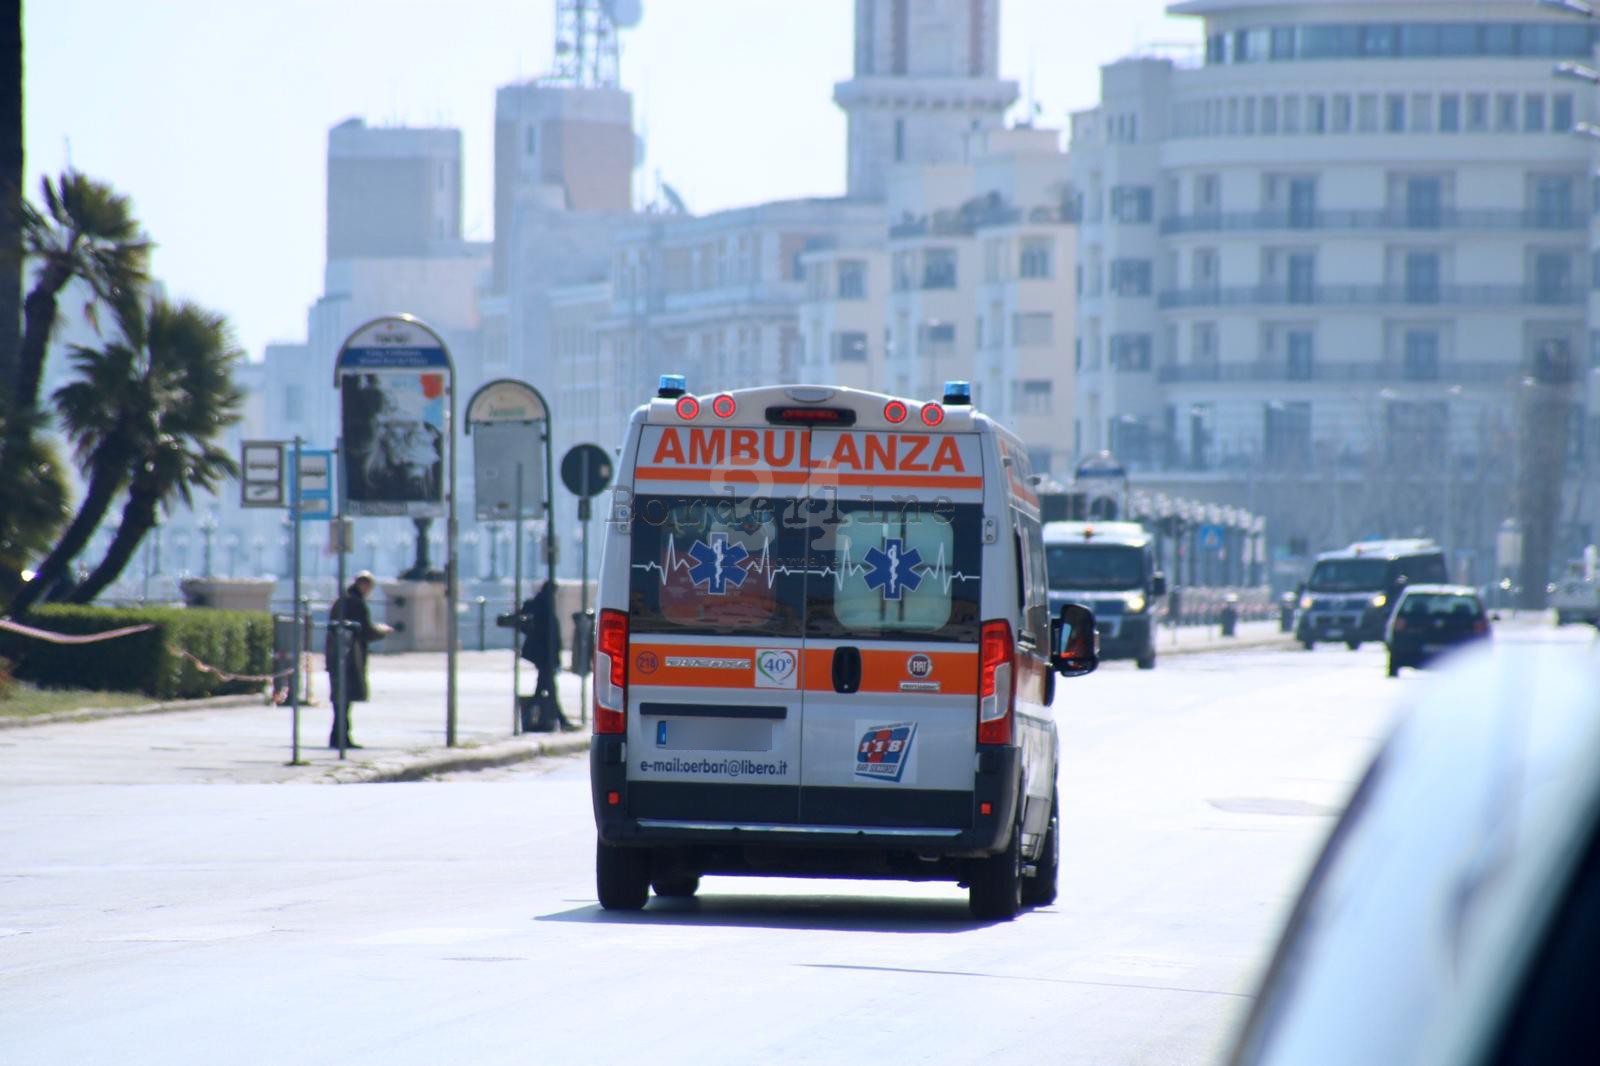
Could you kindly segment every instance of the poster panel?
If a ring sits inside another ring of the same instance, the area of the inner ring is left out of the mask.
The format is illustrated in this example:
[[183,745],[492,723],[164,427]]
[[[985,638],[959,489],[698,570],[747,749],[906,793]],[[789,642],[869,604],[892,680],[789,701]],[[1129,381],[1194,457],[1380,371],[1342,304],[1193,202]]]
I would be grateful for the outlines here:
[[360,516],[440,517],[446,515],[447,370],[391,367],[345,367],[340,377],[347,514]]

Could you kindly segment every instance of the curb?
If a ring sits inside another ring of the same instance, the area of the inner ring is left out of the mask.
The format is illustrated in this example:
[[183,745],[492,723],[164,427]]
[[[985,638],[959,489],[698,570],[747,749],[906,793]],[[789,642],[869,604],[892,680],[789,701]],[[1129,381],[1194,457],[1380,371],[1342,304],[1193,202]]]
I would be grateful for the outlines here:
[[1250,650],[1290,650],[1297,643],[1292,636],[1275,636],[1267,638],[1216,638],[1227,643],[1210,643],[1199,645],[1167,647],[1157,646],[1157,660],[1163,657]]
[[191,700],[169,701],[123,707],[87,708],[29,716],[0,717],[0,730],[65,723],[83,722],[122,717],[248,706],[269,706],[261,694],[239,694]]
[[325,782],[337,784],[373,784],[413,782],[448,773],[476,771],[503,767],[547,756],[575,754],[588,751],[591,735],[584,732],[517,739],[471,747],[452,749],[426,749],[400,757],[333,768],[326,772]]

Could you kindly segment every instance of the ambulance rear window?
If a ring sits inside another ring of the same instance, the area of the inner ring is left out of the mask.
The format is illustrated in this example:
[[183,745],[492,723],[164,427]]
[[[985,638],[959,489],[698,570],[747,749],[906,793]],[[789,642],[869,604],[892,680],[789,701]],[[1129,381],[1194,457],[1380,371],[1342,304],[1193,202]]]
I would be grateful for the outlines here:
[[634,631],[679,634],[801,636],[804,600],[804,540],[791,518],[786,524],[783,508],[793,508],[796,501],[687,496],[638,496],[631,532],[630,610]]
[[807,635],[837,639],[864,638],[895,639],[913,635],[932,640],[974,642],[978,640],[981,578],[981,509],[977,504],[895,503],[840,503],[827,522],[811,530],[812,577],[808,585]]

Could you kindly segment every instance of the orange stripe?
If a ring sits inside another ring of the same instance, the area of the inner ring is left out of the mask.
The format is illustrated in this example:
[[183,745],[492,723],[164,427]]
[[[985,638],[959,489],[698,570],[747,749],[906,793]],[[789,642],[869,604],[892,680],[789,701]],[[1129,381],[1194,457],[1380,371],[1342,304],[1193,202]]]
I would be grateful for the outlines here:
[[[755,690],[753,662],[757,648],[684,644],[635,643],[629,648],[630,681],[636,685]],[[918,694],[900,688],[902,682],[939,682],[938,695],[977,695],[978,654],[973,651],[927,651],[933,669],[924,677],[913,677],[907,666],[916,652],[867,648],[861,648],[863,673],[860,692]],[[797,689],[761,688],[761,692],[777,694],[799,691],[833,693],[832,651],[815,649],[803,652]],[[668,665],[668,658],[749,660],[752,665],[736,668]]]

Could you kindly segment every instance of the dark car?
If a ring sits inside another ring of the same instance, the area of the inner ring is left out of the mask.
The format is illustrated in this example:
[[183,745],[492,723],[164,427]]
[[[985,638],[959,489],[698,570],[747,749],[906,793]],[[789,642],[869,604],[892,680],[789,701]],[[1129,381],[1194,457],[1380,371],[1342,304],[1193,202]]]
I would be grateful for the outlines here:
[[1448,585],[1417,585],[1409,588],[1403,593],[1388,623],[1385,640],[1388,650],[1388,675],[1394,677],[1402,667],[1422,667],[1439,655],[1475,641],[1487,638],[1490,631],[1489,620],[1479,594],[1471,587]]

